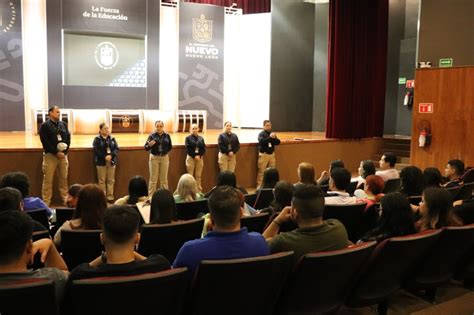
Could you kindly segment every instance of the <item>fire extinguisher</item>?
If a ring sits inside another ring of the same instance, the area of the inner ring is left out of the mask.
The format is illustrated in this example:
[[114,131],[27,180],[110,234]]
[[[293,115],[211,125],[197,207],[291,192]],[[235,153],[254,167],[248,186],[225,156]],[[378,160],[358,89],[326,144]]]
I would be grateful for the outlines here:
[[403,105],[411,108],[413,106],[413,102],[414,96],[413,89],[410,89],[406,91],[404,99]]
[[427,147],[430,145],[431,141],[431,127],[430,122],[426,120],[421,120],[418,125],[418,129],[420,130],[419,141],[419,147]]

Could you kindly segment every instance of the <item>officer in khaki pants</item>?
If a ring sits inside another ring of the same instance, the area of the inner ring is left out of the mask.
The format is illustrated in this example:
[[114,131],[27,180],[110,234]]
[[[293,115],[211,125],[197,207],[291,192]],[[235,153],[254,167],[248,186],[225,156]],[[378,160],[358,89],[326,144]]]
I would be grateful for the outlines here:
[[145,150],[150,151],[149,162],[149,169],[150,177],[148,190],[149,196],[152,196],[156,189],[157,181],[159,188],[168,189],[168,180],[169,158],[168,154],[172,147],[171,139],[168,133],[164,132],[164,123],[161,121],[155,121],[155,131],[150,134],[145,144]]
[[257,186],[258,187],[261,185],[263,177],[264,170],[268,167],[275,167],[276,162],[274,150],[275,150],[275,146],[280,144],[280,140],[277,138],[276,134],[271,132],[272,128],[271,120],[264,120],[263,125],[263,130],[259,133],[258,138],[258,146],[259,152],[258,163]]
[[232,133],[232,123],[228,120],[224,125],[224,132],[219,135],[218,140],[218,149],[219,147],[218,161],[219,167],[221,172],[228,171],[235,172],[236,162],[236,154],[240,148],[240,143],[238,137],[235,133]]
[[203,167],[203,156],[205,152],[205,143],[203,137],[199,136],[199,128],[197,124],[191,124],[191,134],[185,138],[185,144],[187,156],[186,161],[187,174],[188,173],[195,177],[197,182],[199,191],[202,191],[201,178]]
[[53,190],[53,181],[56,170],[59,172],[59,189],[64,206],[66,204],[68,189],[67,177],[68,173],[68,160],[67,155],[70,144],[71,137],[66,124],[59,120],[60,116],[60,110],[58,106],[51,106],[48,111],[49,119],[41,125],[39,132],[41,142],[44,150],[42,168],[43,173],[42,194],[42,200],[50,207]]
[[113,203],[115,198],[114,197],[115,172],[117,161],[117,157],[119,149],[116,139],[110,135],[109,126],[105,123],[101,123],[99,126],[99,135],[95,137],[94,141],[93,141],[94,157],[97,170],[99,186],[103,189],[109,203]]

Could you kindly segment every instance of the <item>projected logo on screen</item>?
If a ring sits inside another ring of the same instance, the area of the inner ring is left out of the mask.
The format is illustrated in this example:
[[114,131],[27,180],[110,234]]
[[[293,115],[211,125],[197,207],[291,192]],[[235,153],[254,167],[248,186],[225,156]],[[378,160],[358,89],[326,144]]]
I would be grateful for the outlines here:
[[16,19],[16,10],[14,6],[13,2],[9,2],[8,5],[8,9],[7,9],[0,7],[0,27],[5,33],[11,30],[15,23]]
[[99,67],[105,70],[109,70],[114,68],[117,64],[119,60],[119,54],[118,50],[114,44],[110,42],[102,42],[97,45],[94,53],[96,62]]
[[205,19],[205,15],[201,14],[199,19],[195,18],[193,18],[193,39],[199,42],[205,43],[211,41],[213,36],[213,21],[211,20]]

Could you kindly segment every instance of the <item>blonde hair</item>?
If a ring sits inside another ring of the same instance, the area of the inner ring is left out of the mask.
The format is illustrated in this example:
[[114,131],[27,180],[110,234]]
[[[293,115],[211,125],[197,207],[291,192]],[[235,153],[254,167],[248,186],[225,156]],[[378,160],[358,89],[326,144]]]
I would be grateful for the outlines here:
[[180,177],[175,193],[174,191],[174,195],[178,195],[182,200],[186,202],[193,201],[197,199],[197,195],[199,191],[198,188],[197,183],[195,179],[192,175],[188,174],[184,174]]
[[315,171],[313,165],[307,162],[303,162],[298,165],[298,169],[299,179],[301,183],[306,184],[316,184],[315,177]]

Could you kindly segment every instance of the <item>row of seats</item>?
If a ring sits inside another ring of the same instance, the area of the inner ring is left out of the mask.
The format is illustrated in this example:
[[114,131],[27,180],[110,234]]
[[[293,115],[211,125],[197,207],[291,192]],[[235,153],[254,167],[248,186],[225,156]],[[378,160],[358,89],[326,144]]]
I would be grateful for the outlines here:
[[[342,250],[309,254],[302,257],[292,272],[292,252],[280,253],[263,257],[217,261],[202,261],[188,291],[189,278],[184,267],[154,274],[125,277],[108,277],[73,281],[71,291],[74,314],[184,314],[249,314],[316,314],[330,312],[343,306],[358,307],[377,305],[379,314],[387,314],[389,296],[400,288],[411,290],[427,289],[428,297],[434,300],[436,288],[455,277],[474,279],[474,225],[461,227],[452,227],[401,237],[390,238],[378,244],[371,242],[353,246]],[[54,314],[54,289],[50,281],[36,279],[28,283],[17,283],[0,289],[0,302],[2,314],[11,314],[11,309],[17,313]],[[29,301],[24,303],[26,295]]]

